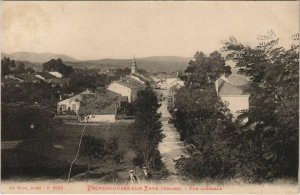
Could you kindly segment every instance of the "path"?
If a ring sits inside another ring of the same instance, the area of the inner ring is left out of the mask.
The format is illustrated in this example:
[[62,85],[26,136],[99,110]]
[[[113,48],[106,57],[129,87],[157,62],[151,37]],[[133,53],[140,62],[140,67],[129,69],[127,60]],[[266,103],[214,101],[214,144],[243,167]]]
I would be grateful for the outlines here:
[[[186,156],[188,156],[188,153],[184,145],[184,142],[180,141],[180,136],[173,124],[168,123],[168,121],[171,117],[170,112],[169,114],[167,107],[168,103],[167,97],[162,103],[161,101],[161,106],[158,111],[162,114],[161,119],[163,132],[166,136],[159,145],[159,147],[158,148],[162,157],[162,161],[165,165],[167,169],[171,174],[172,176],[171,175],[172,180],[178,180],[177,175],[176,177],[176,172],[174,159],[178,159],[181,155]],[[165,91],[165,95],[167,95]]]

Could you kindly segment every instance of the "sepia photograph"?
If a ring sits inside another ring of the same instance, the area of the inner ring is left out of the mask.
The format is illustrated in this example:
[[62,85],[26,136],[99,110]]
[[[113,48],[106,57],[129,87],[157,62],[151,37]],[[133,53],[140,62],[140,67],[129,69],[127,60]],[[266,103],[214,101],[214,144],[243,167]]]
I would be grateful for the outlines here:
[[1,40],[1,193],[8,194],[223,194],[298,194],[299,154],[299,1],[1,1]]

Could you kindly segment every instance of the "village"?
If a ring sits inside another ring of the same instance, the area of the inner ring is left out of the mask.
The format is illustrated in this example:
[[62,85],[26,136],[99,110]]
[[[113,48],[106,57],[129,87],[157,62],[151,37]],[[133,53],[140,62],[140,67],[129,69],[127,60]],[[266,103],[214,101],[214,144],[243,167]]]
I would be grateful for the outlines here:
[[[60,92],[66,87],[71,86],[72,79],[67,77],[52,68],[52,71],[34,72],[27,72],[26,70],[20,73],[12,69],[10,74],[5,75],[1,83],[2,89],[10,88],[21,88],[27,85],[39,85],[43,82],[55,91],[56,99],[51,107],[56,108],[52,116],[54,120],[60,121],[63,132],[56,132],[57,136],[61,136],[65,137],[67,130],[77,134],[85,123],[89,127],[88,134],[105,136],[110,139],[115,139],[122,135],[130,136],[130,126],[134,121],[133,107],[136,100],[138,92],[145,89],[148,84],[154,89],[158,100],[162,103],[158,112],[162,113],[162,127],[167,140],[175,135],[176,139],[180,139],[176,129],[172,123],[172,117],[169,113],[174,106],[176,94],[180,88],[184,86],[184,81],[180,79],[180,74],[176,72],[170,74],[162,73],[150,74],[144,75],[139,73],[138,64],[134,57],[129,67],[131,72],[122,76],[117,80],[113,80],[104,87],[96,87],[83,89],[77,93],[64,94]],[[223,76],[215,81],[215,86],[216,92],[236,117],[240,111],[249,109],[249,95],[243,93],[243,87],[248,86],[248,79],[240,74],[235,74],[228,77]],[[163,141],[159,146],[159,150],[163,157],[163,161],[167,167],[166,170],[174,174],[176,172],[173,161],[183,154],[188,156],[196,150],[194,145],[186,146],[182,146],[179,150],[174,139],[169,141]],[[11,136],[4,134],[4,139],[2,139],[2,150],[9,153],[11,152],[15,153],[15,149],[22,146],[21,153],[26,152],[28,146],[23,146],[29,140],[23,140],[24,138],[16,136],[18,133]],[[59,138],[51,144],[52,150],[57,154],[66,152],[65,148],[72,139],[76,145],[75,136],[69,140],[60,140]],[[122,151],[122,157],[128,161],[124,166],[128,167],[134,157],[130,148],[128,151]],[[39,131],[37,122],[29,122],[29,129]],[[44,109],[40,102],[34,101],[31,105]],[[73,151],[77,148],[73,146],[72,148],[68,148],[69,152]],[[127,142],[118,144],[129,147]],[[172,152],[165,149],[174,148]],[[13,138],[18,140],[5,141]],[[8,104],[21,104],[17,102]]]
[[[281,193],[295,191],[298,180],[299,149],[299,32],[293,19],[297,14],[291,1],[284,6],[272,5],[273,15],[265,13],[269,1],[262,4],[234,2],[210,4],[206,2],[180,2],[182,7],[172,3],[138,2],[86,2],[54,4],[31,2],[27,12],[10,3],[6,4],[5,16],[4,35],[5,46],[1,54],[1,180],[5,182],[4,186],[15,193],[17,183],[33,183],[22,189],[46,190],[41,184],[50,182],[56,189],[50,193],[67,192],[67,188],[84,186],[94,192],[104,189],[118,190],[120,185],[124,189],[131,189],[137,193],[141,190],[189,193],[210,193],[214,190],[226,193],[245,185],[255,192],[267,186]],[[282,21],[273,20],[275,15]],[[245,14],[245,19],[236,16]],[[20,13],[16,18],[12,13]]]

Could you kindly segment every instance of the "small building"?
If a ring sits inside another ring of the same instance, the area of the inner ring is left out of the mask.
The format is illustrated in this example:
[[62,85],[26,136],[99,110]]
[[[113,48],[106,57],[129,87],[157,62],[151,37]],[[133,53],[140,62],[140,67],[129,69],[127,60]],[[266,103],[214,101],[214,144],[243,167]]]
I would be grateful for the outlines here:
[[41,79],[36,77],[32,74],[24,73],[16,73],[18,74],[11,75],[7,75],[7,78],[15,80],[21,83],[40,83],[42,80]]
[[237,74],[233,74],[228,77],[223,76],[221,77],[215,81],[215,85],[217,94],[219,95],[221,99],[227,106],[230,111],[233,115],[233,118],[235,118],[239,115],[242,110],[248,110],[249,108],[249,97],[251,96],[243,91],[249,86],[249,82],[247,78],[241,75]]
[[128,81],[115,81],[109,85],[107,89],[119,94],[122,96],[126,96],[128,100],[129,103],[131,103],[136,100],[137,94],[138,91],[144,88],[144,86],[142,85],[131,83]]
[[87,90],[79,94],[73,96],[67,99],[63,100],[59,102],[58,101],[57,108],[57,113],[60,114],[70,114],[68,113],[78,114],[78,111],[80,106],[80,102],[82,99],[82,95],[87,94],[93,93],[91,91]]
[[19,87],[21,86],[19,81],[14,79],[9,78],[5,76],[5,77],[1,79],[1,86],[4,87]]
[[182,80],[177,77],[178,78],[167,78],[166,81],[166,87],[168,88],[172,88],[172,87],[177,85],[178,87],[181,86],[181,87],[184,86],[184,81]]
[[88,122],[115,122],[118,108],[119,109],[121,96],[118,94],[109,90],[102,92],[97,91],[93,92],[87,89],[86,91],[64,100],[60,101],[57,105],[57,113],[62,114],[67,116],[76,115],[80,123],[81,122],[86,122],[89,117]]
[[59,87],[69,86],[70,80],[72,79],[68,78],[54,78],[49,82],[53,88],[54,87],[61,86]]
[[38,72],[34,74],[34,76],[40,79],[49,84],[53,87],[54,87],[61,86],[59,87],[69,86],[70,80],[72,79],[68,78],[59,78],[49,73],[51,72]]
[[50,83],[51,81],[51,79],[56,78],[58,78],[54,76],[48,72],[37,72],[33,74],[35,75],[33,76],[35,76],[40,79],[46,82],[46,83]]
[[115,122],[119,103],[119,94],[117,94],[111,91],[107,90],[106,93],[102,93],[100,94],[96,93],[88,94],[83,95],[81,102],[81,105],[78,112],[79,120],[81,122]]

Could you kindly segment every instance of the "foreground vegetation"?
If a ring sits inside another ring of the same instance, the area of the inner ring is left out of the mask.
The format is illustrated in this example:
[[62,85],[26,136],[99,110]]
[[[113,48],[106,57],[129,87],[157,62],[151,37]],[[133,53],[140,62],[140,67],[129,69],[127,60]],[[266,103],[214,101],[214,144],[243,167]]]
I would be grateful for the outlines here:
[[[195,181],[219,181],[229,179],[238,179],[248,182],[256,182],[288,177],[296,179],[298,171],[298,100],[299,96],[298,85],[299,73],[298,64],[299,52],[294,48],[287,50],[276,47],[276,40],[263,47],[252,48],[238,43],[234,38],[225,44],[224,49],[228,54],[227,59],[235,61],[240,73],[250,77],[250,87],[246,92],[250,93],[250,99],[251,105],[250,109],[239,116],[239,120],[232,122],[232,116],[226,107],[220,100],[215,91],[214,81],[223,74],[230,75],[230,68],[225,65],[225,61],[217,51],[207,56],[200,52],[196,53],[195,59],[191,61],[182,78],[185,82],[185,86],[179,90],[175,98],[173,114],[176,126],[180,132],[182,140],[195,145],[200,152],[196,153],[189,158],[182,158],[178,160],[176,166],[182,176]],[[246,117],[250,121],[246,124],[239,123]]]
[[162,140],[164,136],[161,129],[162,125],[160,119],[160,115],[157,111],[160,106],[156,94],[151,87],[148,82],[145,89],[138,92],[136,102],[135,100],[134,105],[135,121],[133,125],[133,132],[131,133],[132,139],[132,145],[136,153],[136,157],[133,163],[138,166],[141,167],[145,166],[153,171],[157,172],[161,172],[161,177],[166,176],[166,171],[162,162],[161,159],[160,153],[158,149],[158,145]]
[[[2,177],[7,179],[11,178],[22,177],[31,179],[38,177],[56,179],[58,178],[66,180],[70,163],[73,159],[77,149],[79,137],[83,126],[81,125],[70,125],[60,124],[42,133],[37,136],[26,139],[13,150],[2,150]],[[72,177],[79,175],[73,179],[89,179],[86,175],[87,169],[96,170],[98,178],[99,179],[107,178],[103,181],[111,182],[115,171],[120,172],[119,181],[122,176],[122,173],[127,176],[128,169],[132,168],[132,161],[134,157],[134,153],[130,148],[130,129],[128,123],[120,123],[116,124],[103,124],[88,126],[85,134],[87,139],[90,137],[103,140],[105,153],[100,159],[91,161],[90,156],[84,154],[87,154],[86,147],[83,147],[82,153],[78,159],[72,172]],[[111,153],[113,152],[118,153],[124,152],[121,162],[114,163],[118,161],[113,159],[117,157]],[[116,150],[111,148],[111,143],[119,146]]]

